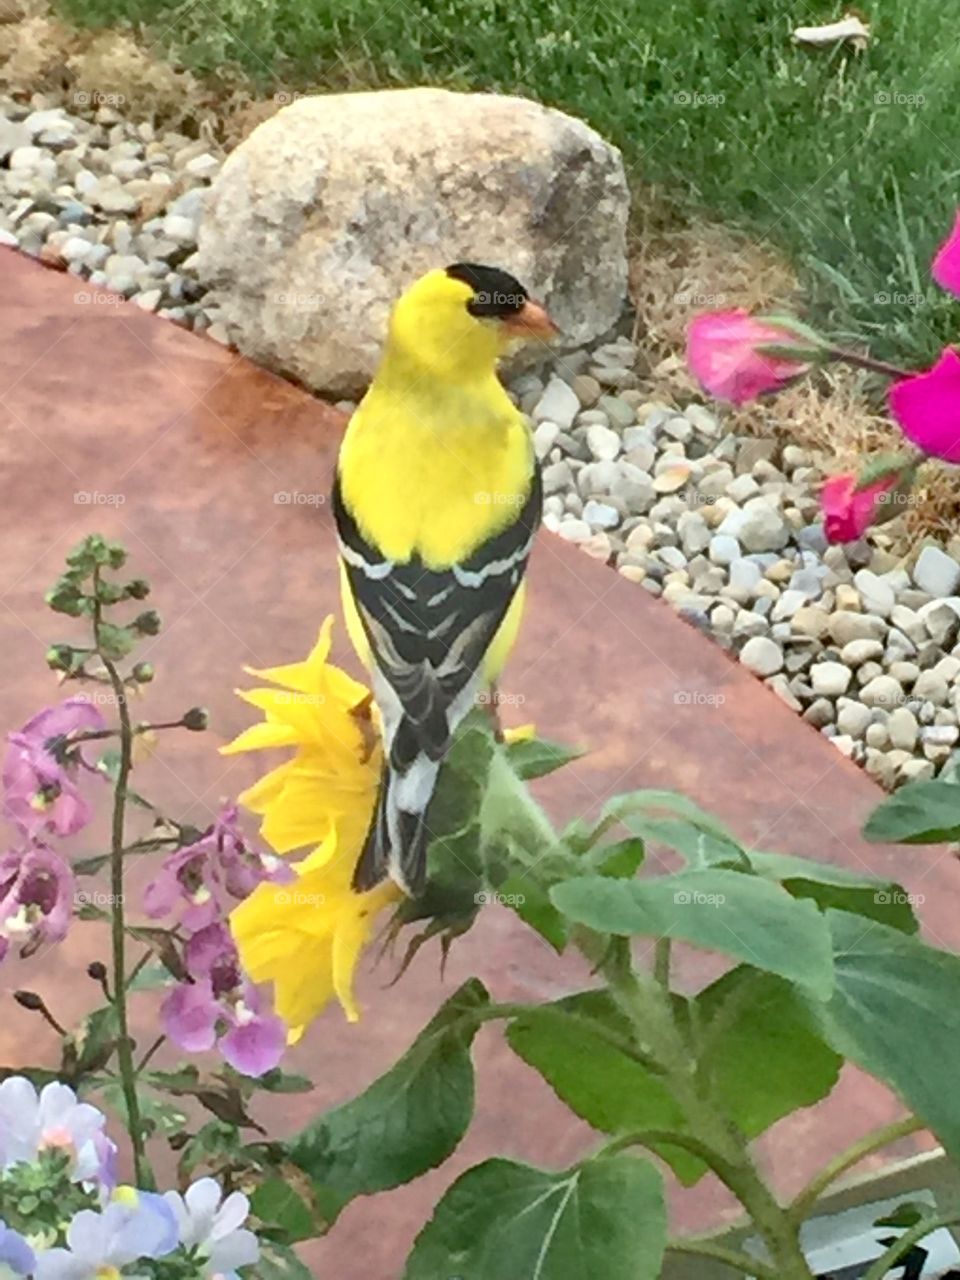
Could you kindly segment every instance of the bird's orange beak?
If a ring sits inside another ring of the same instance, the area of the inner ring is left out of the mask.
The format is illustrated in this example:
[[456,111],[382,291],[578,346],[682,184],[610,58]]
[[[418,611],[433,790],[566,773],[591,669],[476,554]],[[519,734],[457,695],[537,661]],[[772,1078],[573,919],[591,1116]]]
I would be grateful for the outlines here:
[[559,328],[550,317],[542,304],[534,300],[530,299],[525,301],[519,312],[505,318],[501,321],[502,327],[510,337],[528,340],[536,338],[546,341],[554,337],[560,332]]

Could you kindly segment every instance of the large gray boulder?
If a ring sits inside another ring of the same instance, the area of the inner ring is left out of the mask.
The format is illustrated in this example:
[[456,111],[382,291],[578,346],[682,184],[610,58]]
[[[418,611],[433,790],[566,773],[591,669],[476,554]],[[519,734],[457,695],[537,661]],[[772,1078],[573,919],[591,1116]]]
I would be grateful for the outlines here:
[[200,229],[198,267],[245,354],[320,391],[351,396],[363,388],[374,370],[390,305],[407,284],[431,268],[463,260],[495,264],[517,275],[546,305],[563,331],[563,345],[580,345],[605,332],[618,319],[626,293],[628,193],[620,153],[580,120],[521,98],[419,88],[301,98],[261,125],[231,154],[212,186]]

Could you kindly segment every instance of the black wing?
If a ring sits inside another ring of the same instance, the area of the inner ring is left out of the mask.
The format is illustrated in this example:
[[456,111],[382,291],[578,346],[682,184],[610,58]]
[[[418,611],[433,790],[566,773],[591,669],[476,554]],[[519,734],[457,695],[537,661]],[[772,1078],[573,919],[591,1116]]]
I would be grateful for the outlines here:
[[338,475],[333,490],[333,510],[348,578],[377,667],[398,698],[408,724],[394,741],[391,764],[402,769],[420,749],[433,761],[443,758],[455,726],[448,714],[474,678],[521,581],[542,510],[542,487],[539,470],[535,465],[530,490],[516,520],[463,561],[442,572],[426,568],[418,555],[403,563],[389,561],[365,539],[343,500]]

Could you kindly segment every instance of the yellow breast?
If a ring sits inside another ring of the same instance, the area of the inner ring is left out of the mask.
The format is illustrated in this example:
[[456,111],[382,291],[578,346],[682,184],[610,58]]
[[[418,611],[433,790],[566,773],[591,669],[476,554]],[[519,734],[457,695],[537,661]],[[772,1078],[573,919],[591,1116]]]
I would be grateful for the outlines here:
[[444,568],[461,560],[515,519],[529,491],[532,467],[532,444],[525,424],[494,378],[489,385],[466,392],[444,386],[433,399],[424,394],[401,394],[390,388],[373,387],[350,422],[341,450],[340,475],[343,499],[365,535],[389,559],[404,562],[417,553],[430,568]]

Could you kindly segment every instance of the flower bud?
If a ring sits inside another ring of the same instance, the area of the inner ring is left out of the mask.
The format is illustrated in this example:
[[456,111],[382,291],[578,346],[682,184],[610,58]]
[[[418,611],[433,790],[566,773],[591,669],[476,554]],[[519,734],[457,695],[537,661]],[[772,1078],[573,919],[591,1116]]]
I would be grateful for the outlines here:
[[139,600],[145,599],[150,594],[150,585],[145,579],[139,578],[128,582],[125,589],[128,597]]
[[209,724],[209,713],[207,709],[203,707],[193,707],[188,710],[182,718],[182,723],[185,728],[192,731],[202,731],[207,729]]
[[41,996],[34,992],[23,990],[18,990],[14,992],[14,1000],[24,1008],[31,1011],[42,1011],[44,1007],[44,1002]]
[[154,610],[149,610],[142,613],[135,618],[132,625],[140,634],[153,636],[158,634],[161,626],[161,622],[160,615]]
[[105,965],[99,961],[92,961],[87,968],[87,974],[93,980],[101,983],[105,981],[107,976],[107,970]]
[[145,684],[151,682],[154,678],[155,670],[152,664],[146,662],[142,662],[137,664],[132,668],[131,675],[134,681],[141,684]]
[[119,542],[107,542],[105,545],[108,566],[113,569],[119,569],[125,564],[127,557],[127,551]]
[[70,645],[52,645],[46,652],[46,662],[51,669],[69,672],[73,669],[74,651]]

